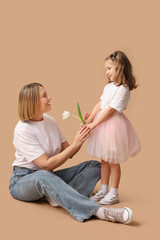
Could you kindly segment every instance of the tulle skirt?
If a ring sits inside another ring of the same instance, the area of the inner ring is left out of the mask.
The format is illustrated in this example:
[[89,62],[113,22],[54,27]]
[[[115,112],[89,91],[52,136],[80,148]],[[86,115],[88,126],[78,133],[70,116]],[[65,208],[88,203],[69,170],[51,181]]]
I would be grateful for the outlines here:
[[[137,154],[141,149],[140,142],[136,133],[131,123],[125,115],[116,111],[109,119],[103,122],[94,129],[91,132],[91,134],[88,140],[88,154],[92,156],[101,158],[101,159],[110,163],[115,163],[113,164],[121,163],[128,159],[131,156],[133,156]],[[96,117],[95,119],[102,113],[100,112],[99,112]]]

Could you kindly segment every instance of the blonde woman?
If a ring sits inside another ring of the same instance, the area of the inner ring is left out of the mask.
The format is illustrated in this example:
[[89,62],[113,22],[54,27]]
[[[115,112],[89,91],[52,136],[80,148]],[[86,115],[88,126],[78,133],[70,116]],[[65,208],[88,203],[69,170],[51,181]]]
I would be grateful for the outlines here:
[[45,113],[51,110],[51,99],[42,85],[38,83],[31,83],[22,88],[19,95],[19,116],[20,120],[15,127],[14,136],[14,140],[13,140],[16,151],[15,155],[16,159],[13,163],[13,172],[11,176],[9,189],[12,196],[17,199],[24,201],[35,201],[43,198],[53,206],[60,206],[64,208],[77,220],[81,222],[94,216],[98,217],[100,219],[128,224],[132,219],[132,212],[129,208],[111,209],[104,208],[90,199],[89,196],[93,190],[97,182],[100,178],[101,167],[99,162],[95,161],[87,161],[73,167],[56,171],[55,170],[70,158],[72,158],[79,150],[84,142],[89,137],[90,128],[86,126],[82,128],[78,131],[72,144],[70,146],[63,136],[55,120]]

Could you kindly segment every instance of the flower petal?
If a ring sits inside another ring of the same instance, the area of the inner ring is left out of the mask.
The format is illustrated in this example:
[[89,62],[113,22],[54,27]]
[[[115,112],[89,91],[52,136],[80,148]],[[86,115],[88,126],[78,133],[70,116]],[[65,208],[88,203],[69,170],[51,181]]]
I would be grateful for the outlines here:
[[70,117],[70,113],[68,111],[64,111],[62,115],[62,119],[64,120]]

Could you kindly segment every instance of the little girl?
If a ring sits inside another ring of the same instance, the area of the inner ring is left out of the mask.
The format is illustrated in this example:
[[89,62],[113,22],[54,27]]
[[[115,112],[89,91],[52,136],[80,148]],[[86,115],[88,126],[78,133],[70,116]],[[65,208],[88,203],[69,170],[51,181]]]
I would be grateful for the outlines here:
[[[101,158],[101,189],[96,194],[91,197],[92,200],[98,201],[102,204],[114,204],[119,202],[118,192],[118,188],[121,174],[120,163],[124,162],[127,158],[134,155],[141,150],[140,143],[135,131],[132,125],[125,115],[121,112],[127,107],[129,101],[130,95],[130,91],[137,88],[135,78],[132,73],[132,66],[129,60],[125,54],[121,51],[117,51],[112,54],[106,58],[105,62],[106,74],[109,80],[108,84],[105,87],[102,95],[100,100],[94,108],[89,117],[87,118],[86,123],[91,129],[91,135],[88,141],[88,153],[92,156]],[[110,191],[108,191],[109,181],[111,175],[111,186]]]

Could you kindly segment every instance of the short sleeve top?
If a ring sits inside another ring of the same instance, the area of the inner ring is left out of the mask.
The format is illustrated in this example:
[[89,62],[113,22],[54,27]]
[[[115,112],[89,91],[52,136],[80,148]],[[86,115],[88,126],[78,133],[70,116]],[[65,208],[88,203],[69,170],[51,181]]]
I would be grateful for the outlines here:
[[126,110],[130,97],[130,93],[129,88],[122,85],[118,86],[115,85],[114,82],[109,82],[104,88],[103,93],[100,98],[102,100],[101,107],[102,111],[103,111],[110,106],[120,112],[122,112],[125,108]]
[[12,166],[16,166],[25,167],[30,169],[35,170],[39,169],[32,161],[39,157],[43,154],[46,153],[48,157],[51,157],[61,152],[61,143],[62,143],[66,141],[61,132],[55,120],[50,116],[46,114],[43,115],[43,120],[38,122],[32,121],[27,121],[25,122],[19,121],[15,128],[14,135],[13,143],[16,149],[15,155],[16,159],[13,163]]

